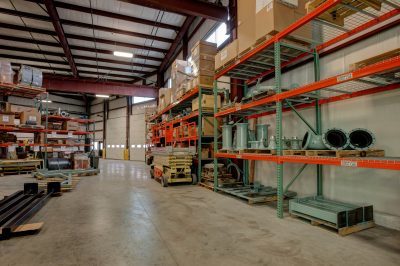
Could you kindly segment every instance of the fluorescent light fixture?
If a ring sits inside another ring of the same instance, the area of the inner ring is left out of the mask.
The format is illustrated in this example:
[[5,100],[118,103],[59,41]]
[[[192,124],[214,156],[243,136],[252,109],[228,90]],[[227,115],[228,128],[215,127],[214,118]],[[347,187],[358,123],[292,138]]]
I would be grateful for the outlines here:
[[109,98],[109,95],[96,94],[95,96],[99,98]]
[[43,103],[51,103],[53,101],[49,100],[42,100]]
[[130,58],[134,57],[133,56],[133,53],[122,52],[118,51],[114,51],[113,53],[115,57],[116,56]]

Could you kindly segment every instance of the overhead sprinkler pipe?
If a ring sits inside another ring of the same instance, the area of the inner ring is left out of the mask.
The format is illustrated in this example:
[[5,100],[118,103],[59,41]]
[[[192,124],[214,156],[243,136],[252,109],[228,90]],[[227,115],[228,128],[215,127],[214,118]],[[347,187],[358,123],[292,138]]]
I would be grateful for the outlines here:
[[352,130],[349,132],[349,142],[350,148],[357,150],[365,150],[370,148],[375,144],[376,138],[375,140],[375,135],[369,130],[361,128],[357,128]]
[[322,135],[322,141],[323,143],[326,147],[327,148],[331,150],[343,150],[347,148],[348,148],[350,142],[348,134],[343,130],[339,128],[333,128],[326,130]]
[[324,144],[322,140],[322,135],[317,135],[315,134],[311,131],[307,131],[304,136],[302,142],[302,149],[305,150],[326,150],[327,148]]

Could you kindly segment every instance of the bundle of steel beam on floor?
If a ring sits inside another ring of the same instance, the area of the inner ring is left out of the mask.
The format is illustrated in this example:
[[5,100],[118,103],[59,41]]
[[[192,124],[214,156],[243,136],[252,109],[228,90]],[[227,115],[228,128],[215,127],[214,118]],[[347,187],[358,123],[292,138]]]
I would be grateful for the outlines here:
[[357,205],[326,199],[322,196],[315,196],[313,197],[297,198],[289,201],[289,212],[291,215],[301,217],[311,221],[314,224],[322,224],[339,230],[344,228],[348,228],[360,225],[364,225],[367,224],[373,226],[373,205]]
[[48,184],[46,195],[43,190],[39,190],[38,183],[24,183],[24,189],[16,192],[9,196],[4,197],[4,199],[0,201],[0,239],[9,239],[17,228],[23,224],[42,208],[50,197],[53,196],[59,195],[60,191],[60,182],[52,182]]

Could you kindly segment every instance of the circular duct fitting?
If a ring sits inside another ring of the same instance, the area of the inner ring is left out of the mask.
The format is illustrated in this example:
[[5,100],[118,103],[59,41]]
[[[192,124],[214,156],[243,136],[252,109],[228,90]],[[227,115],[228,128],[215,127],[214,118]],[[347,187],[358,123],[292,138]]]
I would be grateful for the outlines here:
[[375,144],[376,138],[375,140],[375,135],[370,131],[366,129],[360,128],[356,128],[358,129],[354,129],[349,132],[349,138],[350,146],[352,149],[359,150],[365,150],[370,148]]
[[322,136],[320,135],[316,135],[312,132],[311,131],[307,131],[304,136],[302,142],[301,146],[303,150],[325,150],[327,149],[323,142],[322,141]]
[[341,150],[346,149],[349,145],[349,138],[347,133],[343,130],[339,128],[332,128],[325,131],[322,136],[322,140],[324,144],[328,149],[333,150]]

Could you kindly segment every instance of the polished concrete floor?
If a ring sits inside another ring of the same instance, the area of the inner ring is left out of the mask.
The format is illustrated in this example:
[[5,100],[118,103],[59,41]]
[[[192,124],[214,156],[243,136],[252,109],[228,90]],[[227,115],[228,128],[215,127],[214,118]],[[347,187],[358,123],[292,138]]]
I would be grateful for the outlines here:
[[[0,242],[0,265],[191,265],[383,265],[399,265],[400,257],[400,232],[378,227],[345,237],[341,237],[332,232],[289,217],[282,220],[276,218],[274,208],[267,206],[250,206],[236,199],[218,194],[197,186],[181,186],[162,188],[160,184],[149,178],[147,167],[141,163],[108,160],[101,162],[101,175],[95,176],[83,177],[76,190],[57,198],[53,198],[31,221],[45,221],[43,229],[36,235],[18,237]],[[33,179],[19,176],[0,177],[0,197],[21,188],[23,182]]]

